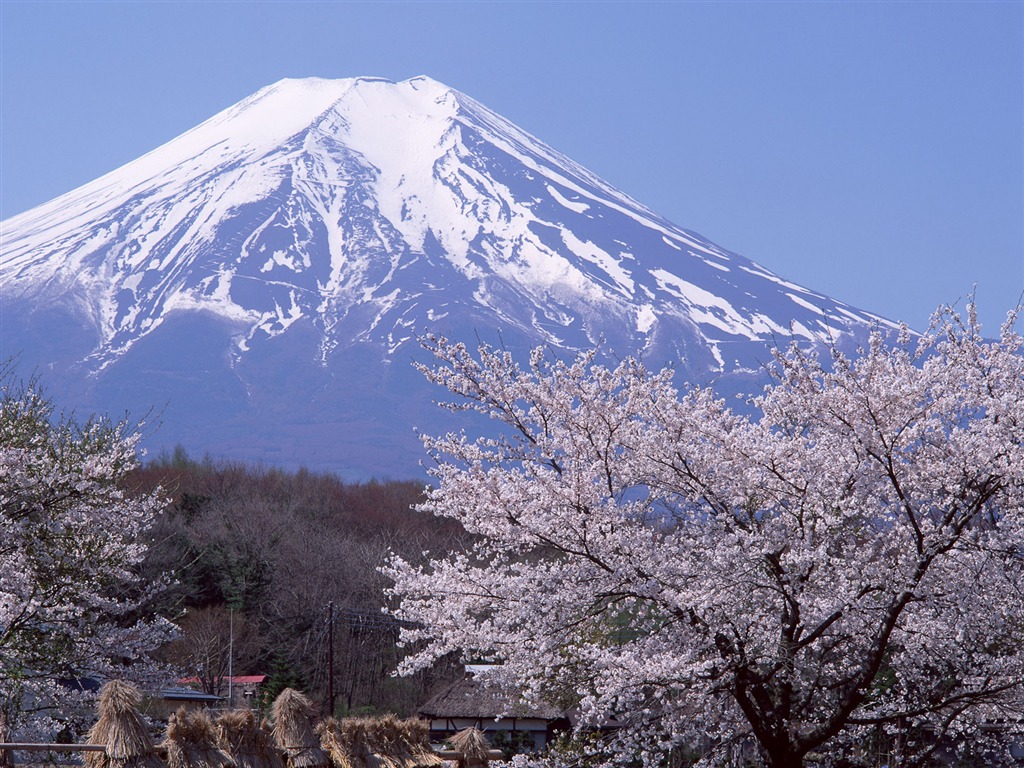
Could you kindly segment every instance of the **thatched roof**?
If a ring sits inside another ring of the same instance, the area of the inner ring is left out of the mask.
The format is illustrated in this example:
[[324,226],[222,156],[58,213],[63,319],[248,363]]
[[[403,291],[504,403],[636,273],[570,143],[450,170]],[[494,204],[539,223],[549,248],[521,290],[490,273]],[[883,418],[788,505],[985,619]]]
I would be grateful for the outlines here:
[[218,747],[216,741],[217,736],[211,718],[203,710],[194,710],[190,712],[182,708],[169,717],[165,743],[168,768],[227,768],[234,765],[232,758]]
[[90,768],[164,768],[164,762],[157,756],[155,746],[139,713],[141,694],[135,686],[121,681],[111,681],[101,688],[98,705],[99,719],[87,736],[87,743],[106,746],[106,752],[85,752],[85,759]]
[[419,707],[418,712],[421,717],[432,719],[496,719],[503,716],[518,718],[532,718],[544,720],[554,720],[564,716],[564,712],[559,708],[548,705],[528,706],[519,701],[510,702],[508,698],[494,688],[486,685],[481,680],[474,678],[466,678],[446,688]]
[[288,688],[281,692],[272,706],[273,735],[278,748],[284,753],[288,768],[330,768],[330,759],[320,746],[320,741],[314,729],[315,712],[310,700],[298,691]]
[[285,768],[283,757],[273,740],[272,734],[266,724],[258,720],[251,710],[238,710],[221,713],[216,724],[217,746],[232,758],[236,768]]
[[426,722],[414,719],[402,720],[390,714],[379,718],[350,718],[340,722],[332,718],[322,723],[318,728],[321,738],[321,744],[331,757],[334,768],[433,768],[445,763],[433,750],[429,741],[429,726]]

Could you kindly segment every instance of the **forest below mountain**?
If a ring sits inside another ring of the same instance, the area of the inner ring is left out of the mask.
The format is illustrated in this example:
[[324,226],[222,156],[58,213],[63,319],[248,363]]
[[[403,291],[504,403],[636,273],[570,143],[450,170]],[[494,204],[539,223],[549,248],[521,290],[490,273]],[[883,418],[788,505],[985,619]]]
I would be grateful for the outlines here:
[[[224,696],[230,660],[233,675],[264,674],[271,676],[263,696],[270,699],[286,685],[300,688],[338,715],[377,712],[412,713],[433,691],[461,674],[459,667],[444,665],[407,679],[392,676],[402,653],[397,646],[399,623],[384,614],[386,579],[377,571],[392,551],[406,558],[423,558],[462,547],[468,538],[459,525],[413,510],[424,490],[417,482],[346,483],[332,475],[193,460],[179,448],[135,471],[130,480],[139,492],[161,487],[171,502],[154,529],[143,575],[152,584],[168,573],[173,581],[147,606],[150,611],[167,617],[180,627],[181,637],[158,651],[158,658],[199,681],[207,692]],[[334,638],[334,707],[328,703],[328,658],[331,624]]]

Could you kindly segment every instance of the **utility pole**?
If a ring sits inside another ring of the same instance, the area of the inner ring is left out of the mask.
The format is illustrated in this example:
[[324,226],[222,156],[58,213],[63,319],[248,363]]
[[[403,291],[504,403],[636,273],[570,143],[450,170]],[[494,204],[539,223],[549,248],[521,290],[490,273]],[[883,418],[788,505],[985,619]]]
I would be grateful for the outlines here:
[[229,607],[229,642],[228,665],[228,707],[234,706],[232,698],[233,694],[232,686],[233,682],[233,607]]
[[328,716],[333,717],[334,715],[335,696],[334,691],[334,624],[333,601],[329,601],[328,606],[328,676],[327,685],[328,707]]

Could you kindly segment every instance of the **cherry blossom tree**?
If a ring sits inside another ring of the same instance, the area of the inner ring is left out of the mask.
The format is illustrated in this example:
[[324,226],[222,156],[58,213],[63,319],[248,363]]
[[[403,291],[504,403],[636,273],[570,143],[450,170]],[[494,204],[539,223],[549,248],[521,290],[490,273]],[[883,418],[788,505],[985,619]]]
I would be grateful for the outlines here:
[[569,702],[594,726],[614,715],[622,728],[596,758],[657,761],[671,748],[689,749],[701,765],[725,765],[746,747],[766,766],[855,763],[859,749],[885,747],[900,765],[924,764],[938,748],[975,747],[977,735],[1020,720],[1024,664],[1024,360],[1011,315],[998,341],[984,341],[972,305],[965,320],[949,307],[938,311],[930,331],[919,338],[905,331],[891,345],[877,332],[855,357],[834,351],[827,364],[797,347],[776,355],[775,379],[744,413],[700,387],[677,393],[670,369],[653,374],[632,358],[606,368],[592,351],[566,364],[537,349],[524,369],[508,353],[481,346],[476,357],[462,345],[434,336],[423,343],[438,361],[424,373],[459,397],[450,407],[485,413],[505,428],[500,436],[472,439],[460,433],[426,438],[436,484],[423,508],[463,525],[479,542],[472,550],[416,565],[395,556],[388,567],[396,616],[407,622],[405,671],[417,670],[452,652],[498,665],[489,679],[528,699]]
[[0,705],[13,729],[40,726],[54,706],[73,698],[81,689],[72,682],[86,677],[131,677],[147,669],[145,652],[167,639],[169,625],[158,619],[145,619],[139,609],[154,585],[139,585],[133,571],[146,551],[145,535],[163,502],[158,492],[134,496],[123,488],[126,474],[137,465],[137,433],[124,424],[95,419],[81,423],[55,414],[53,406],[35,382],[20,384],[9,371],[0,376],[0,649]]

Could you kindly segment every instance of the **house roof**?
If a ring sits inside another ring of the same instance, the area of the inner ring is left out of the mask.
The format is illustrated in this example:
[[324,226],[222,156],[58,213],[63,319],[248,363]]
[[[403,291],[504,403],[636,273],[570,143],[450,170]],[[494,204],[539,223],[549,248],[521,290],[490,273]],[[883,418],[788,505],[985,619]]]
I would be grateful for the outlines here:
[[456,683],[443,690],[418,708],[418,712],[422,717],[437,719],[468,718],[475,719],[495,719],[499,717],[530,718],[552,720],[565,716],[561,709],[549,705],[529,706],[520,702],[510,703],[507,697],[493,687],[485,686],[480,680],[470,677]]
[[223,701],[222,697],[207,694],[203,692],[188,688],[170,687],[166,687],[159,690],[159,697],[165,700],[205,702],[213,703]]
[[[229,677],[225,676],[221,679],[223,683],[231,682],[236,685],[244,685],[248,684],[257,685],[265,683],[268,678],[268,675],[245,675],[241,676],[233,676]],[[193,685],[201,683],[199,678],[195,677],[181,678],[177,682],[187,685]]]

